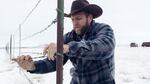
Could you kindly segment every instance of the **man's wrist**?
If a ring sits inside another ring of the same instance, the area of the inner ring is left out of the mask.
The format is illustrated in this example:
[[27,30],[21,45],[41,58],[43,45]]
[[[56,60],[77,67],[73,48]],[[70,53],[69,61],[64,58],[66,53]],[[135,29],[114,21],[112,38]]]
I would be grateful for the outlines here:
[[68,53],[69,51],[69,45],[65,44],[63,46],[64,51],[63,49],[64,54],[65,53]]
[[34,73],[36,69],[35,63],[31,68],[27,70],[27,72]]

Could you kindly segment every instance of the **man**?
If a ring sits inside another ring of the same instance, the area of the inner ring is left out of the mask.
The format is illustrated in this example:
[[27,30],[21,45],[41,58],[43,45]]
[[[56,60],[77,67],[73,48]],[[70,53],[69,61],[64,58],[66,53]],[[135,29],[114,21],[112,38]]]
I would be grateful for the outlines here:
[[[89,4],[88,1],[84,0],[76,0],[72,3],[71,12],[71,13],[66,15],[66,16],[71,18],[73,25],[73,30],[64,35],[64,64],[66,63],[68,59],[71,61],[74,67],[70,70],[72,78],[71,83],[69,84],[115,84],[114,73],[114,55],[115,41],[113,31],[109,25],[104,24],[100,23],[96,23],[93,19],[94,19],[102,15],[102,8],[94,4]],[[56,44],[54,43],[50,43],[49,46],[44,49],[44,54],[48,54],[48,58],[44,59],[45,60],[33,61],[31,57],[32,56],[21,56],[17,58],[17,61],[20,66],[26,70],[31,73],[45,73],[52,72],[56,70],[56,62],[55,58],[56,58],[54,55],[56,51]]]

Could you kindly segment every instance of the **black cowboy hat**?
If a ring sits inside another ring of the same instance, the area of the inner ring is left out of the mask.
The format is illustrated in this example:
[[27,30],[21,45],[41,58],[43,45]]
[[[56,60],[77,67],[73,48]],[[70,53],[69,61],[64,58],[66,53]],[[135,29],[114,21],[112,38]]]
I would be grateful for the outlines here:
[[65,14],[65,17],[71,17],[71,15],[73,15],[79,12],[83,11],[93,15],[93,18],[96,18],[102,15],[103,11],[102,8],[97,5],[93,4],[88,4],[90,3],[86,0],[76,0],[74,1],[73,2],[71,8],[71,12],[69,14]]

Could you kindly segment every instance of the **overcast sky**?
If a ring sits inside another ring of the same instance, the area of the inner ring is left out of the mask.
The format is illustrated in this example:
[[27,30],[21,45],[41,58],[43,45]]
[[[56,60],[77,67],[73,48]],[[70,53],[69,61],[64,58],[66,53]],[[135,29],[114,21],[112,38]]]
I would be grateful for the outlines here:
[[[97,22],[109,24],[113,29],[115,33],[117,44],[128,44],[131,42],[135,42],[140,43],[144,41],[150,41],[150,24],[149,26],[150,18],[150,9],[149,11],[150,5],[149,6],[150,1],[148,0],[88,0],[91,4],[96,4],[102,7],[104,12],[102,16],[94,20],[98,21]],[[0,46],[5,46],[9,39],[9,37],[12,33],[14,35],[16,39],[14,40],[18,40],[18,32],[19,31],[15,32],[18,28],[27,15],[35,5],[38,1],[39,0],[0,0]],[[56,10],[57,6],[57,0],[42,0],[38,7],[36,9],[22,26],[22,38],[32,34],[35,32],[39,31],[47,26],[52,20],[56,18],[56,14],[57,14]],[[31,45],[37,44],[35,45],[52,42],[56,42],[56,24],[49,29],[41,34],[38,35],[30,39],[25,40],[21,43],[24,44]],[[70,19],[69,18],[65,18],[65,22],[64,27],[65,27],[64,34],[72,29],[72,24]],[[70,7],[73,0],[64,0],[65,2],[65,12],[68,13],[70,12]]]

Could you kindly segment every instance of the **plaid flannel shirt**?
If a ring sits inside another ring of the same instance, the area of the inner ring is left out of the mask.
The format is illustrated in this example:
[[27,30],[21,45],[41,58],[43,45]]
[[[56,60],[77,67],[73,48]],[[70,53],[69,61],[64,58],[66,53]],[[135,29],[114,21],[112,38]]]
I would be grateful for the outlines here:
[[[72,69],[71,67],[70,73],[72,77],[71,83],[69,84],[115,84],[114,73],[114,67],[115,69],[114,62],[114,57],[115,41],[113,31],[110,26],[102,23],[97,23],[94,21],[93,20],[88,30],[83,37],[79,36],[73,31],[69,32],[70,33],[65,34],[64,39],[64,43],[69,45],[69,53],[65,54],[64,55],[64,64],[66,63],[69,58],[74,67]],[[35,61],[36,69],[35,71],[30,71],[28,72],[35,73],[44,73],[51,72],[56,70],[56,61],[49,61],[48,59],[44,59],[44,60]]]

